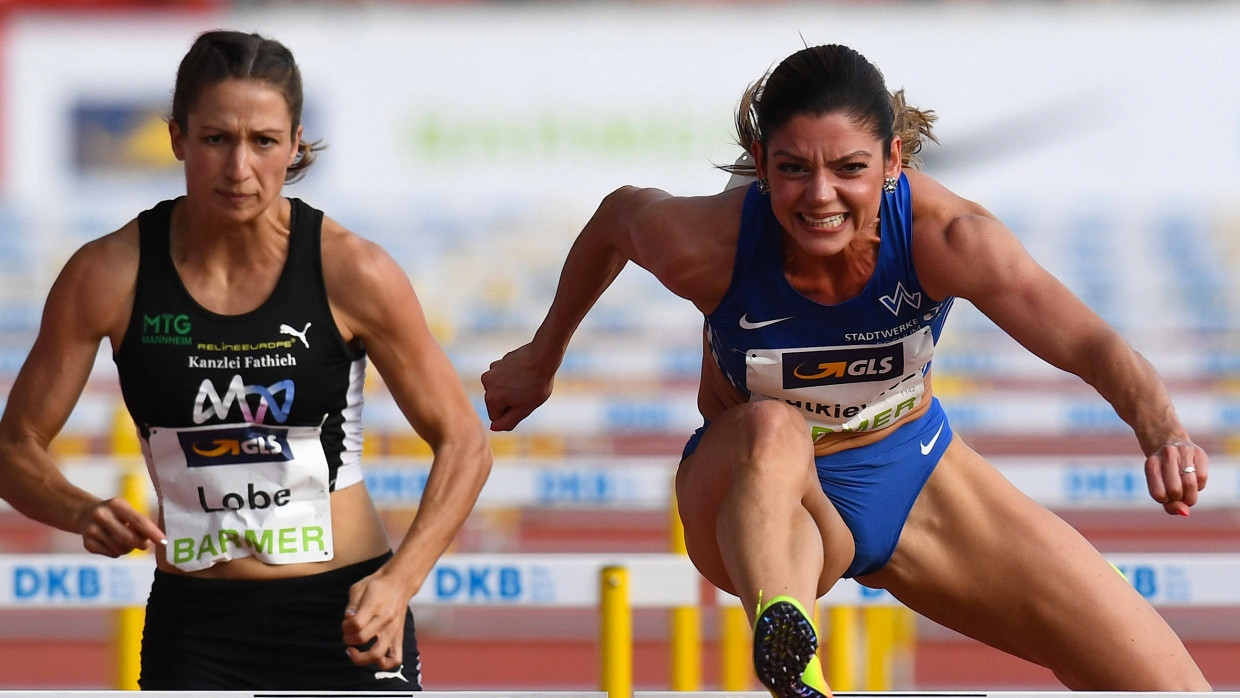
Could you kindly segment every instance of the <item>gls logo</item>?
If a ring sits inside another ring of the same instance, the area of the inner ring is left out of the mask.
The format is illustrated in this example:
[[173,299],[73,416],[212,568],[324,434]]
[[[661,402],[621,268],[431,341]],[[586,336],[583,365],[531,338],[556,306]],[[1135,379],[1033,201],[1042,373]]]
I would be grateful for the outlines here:
[[194,442],[191,447],[196,454],[210,458],[226,455],[237,455],[246,454],[250,455],[267,454],[277,455],[282,453],[284,449],[278,438],[273,435],[267,435],[247,438],[243,440],[218,438],[211,441],[209,445],[205,445],[201,442]]
[[179,432],[178,437],[189,467],[197,467],[291,460],[292,455],[284,429],[250,426],[234,428],[225,428],[203,432]]
[[[244,385],[241,375],[234,375],[224,395],[220,396],[211,380],[206,378],[201,384],[195,403],[193,418],[195,424],[202,424],[213,418],[221,420],[226,419],[234,403],[239,407],[242,419],[247,422],[263,423],[269,409],[276,423],[283,423],[288,420],[294,398],[295,387],[293,381],[289,379],[283,380],[266,387]],[[249,401],[249,396],[258,396],[257,407],[252,407]],[[283,395],[283,402],[277,400],[276,395]]]
[[898,343],[883,347],[859,349],[823,350],[785,353],[783,357],[783,387],[787,389],[816,386],[844,384],[898,378],[904,374],[904,357],[902,345]]

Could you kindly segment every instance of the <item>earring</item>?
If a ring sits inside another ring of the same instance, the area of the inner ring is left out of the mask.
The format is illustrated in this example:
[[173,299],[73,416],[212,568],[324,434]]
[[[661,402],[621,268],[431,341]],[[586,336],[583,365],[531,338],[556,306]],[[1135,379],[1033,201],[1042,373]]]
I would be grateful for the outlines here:
[[883,187],[883,191],[890,194],[895,192],[897,188],[897,179],[893,177],[887,177],[884,181]]
[[757,178],[757,188],[760,193],[765,195],[770,193],[769,181],[765,178]]

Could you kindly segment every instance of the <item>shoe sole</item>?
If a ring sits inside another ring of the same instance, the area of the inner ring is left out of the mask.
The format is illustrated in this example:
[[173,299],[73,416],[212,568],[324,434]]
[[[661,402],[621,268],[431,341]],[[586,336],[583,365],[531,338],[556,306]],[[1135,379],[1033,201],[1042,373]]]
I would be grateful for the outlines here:
[[805,684],[802,679],[804,672],[817,650],[818,644],[816,634],[809,620],[792,604],[785,601],[778,601],[765,609],[755,624],[754,645],[754,665],[758,678],[776,698],[827,698],[827,694]]

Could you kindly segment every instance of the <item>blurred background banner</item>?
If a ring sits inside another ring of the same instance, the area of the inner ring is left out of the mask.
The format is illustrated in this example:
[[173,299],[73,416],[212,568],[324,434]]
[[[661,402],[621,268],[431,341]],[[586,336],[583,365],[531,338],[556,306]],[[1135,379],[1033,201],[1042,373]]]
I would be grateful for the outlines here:
[[178,60],[199,30],[224,26],[270,34],[290,45],[302,66],[311,107],[307,134],[333,146],[305,190],[365,209],[420,200],[491,213],[506,200],[591,203],[621,182],[637,182],[689,194],[717,190],[723,178],[709,164],[732,162],[731,113],[743,87],[805,43],[845,43],[860,50],[883,70],[891,87],[906,87],[910,103],[938,111],[943,148],[927,151],[928,168],[964,193],[989,202],[1049,195],[1062,207],[1105,201],[1207,202],[1229,197],[1240,177],[1240,96],[1225,83],[1240,63],[1240,9],[1225,3],[890,3],[717,5],[583,3],[430,5],[390,4],[255,4],[203,14],[11,14],[5,38],[5,193],[31,206],[124,184],[137,204],[148,194],[115,177],[144,165],[151,181],[169,175],[154,133],[169,96]]
[[[308,179],[288,189],[389,249],[412,276],[437,331],[466,376],[473,379],[503,349],[527,338],[544,311],[571,238],[603,195],[626,182],[690,195],[718,191],[727,177],[713,166],[735,160],[731,117],[747,84],[806,43],[846,43],[868,55],[913,104],[937,111],[939,139],[923,152],[926,171],[1002,216],[1036,256],[1173,376],[1237,370],[1226,336],[1237,328],[1236,233],[1240,168],[1240,93],[1227,82],[1240,70],[1240,7],[1219,3],[883,3],[844,4],[681,5],[677,4],[216,4],[192,11],[10,11],[4,19],[0,115],[0,378],[11,377],[29,345],[43,295],[66,256],[82,242],[119,227],[138,211],[182,189],[180,170],[168,151],[165,121],[177,62],[198,32],[217,26],[259,31],[288,43],[302,65],[307,93],[306,136],[329,146]],[[641,270],[630,270],[590,318],[566,368],[600,378],[681,378],[698,369],[697,322],[692,307],[662,291]],[[976,336],[994,334],[966,308],[953,320],[968,351],[943,353],[939,371],[1051,375],[1019,351],[977,351]],[[609,336],[602,359],[589,354],[594,330]]]
[[[744,87],[805,43],[847,42],[879,65],[892,88],[905,87],[909,102],[939,113],[939,139],[923,151],[926,171],[1001,215],[1036,255],[1099,312],[1157,352],[1207,342],[1236,327],[1235,231],[1240,183],[1240,95],[1227,81],[1240,71],[1240,7],[1216,2],[1160,4],[951,4],[891,2],[806,5],[557,4],[221,4],[194,11],[12,11],[6,18],[2,53],[0,135],[0,326],[11,333],[0,368],[8,377],[26,348],[50,277],[77,244],[116,228],[155,201],[181,191],[181,171],[168,151],[165,119],[177,62],[198,32],[218,26],[267,33],[290,45],[303,68],[308,104],[305,135],[329,146],[309,178],[289,189],[392,251],[413,277],[437,328],[470,374],[501,346],[529,335],[545,308],[569,241],[604,194],[627,182],[687,195],[717,191],[728,178],[713,166],[734,161],[732,114]],[[697,361],[677,354],[677,346],[697,352],[692,308],[663,292],[641,273],[628,273],[587,326],[655,336],[662,352],[638,351],[656,374],[693,372]],[[1172,372],[1219,364],[1234,371],[1230,356],[1174,353],[1162,366]]]

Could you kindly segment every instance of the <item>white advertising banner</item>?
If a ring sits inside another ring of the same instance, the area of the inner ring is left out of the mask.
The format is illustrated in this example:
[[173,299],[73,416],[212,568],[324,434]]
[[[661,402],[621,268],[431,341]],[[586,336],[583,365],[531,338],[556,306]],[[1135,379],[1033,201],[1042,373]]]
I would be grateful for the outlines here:
[[[1240,202],[1240,91],[1231,88],[1240,66],[1240,5],[1232,3],[884,3],[858,5],[778,3],[757,6],[656,4],[274,5],[200,14],[7,14],[0,64],[0,309],[8,327],[27,334],[0,350],[0,378],[17,372],[54,274],[77,245],[122,226],[138,212],[185,189],[179,165],[169,154],[166,121],[177,64],[198,33],[220,26],[264,33],[289,45],[302,68],[306,92],[305,137],[327,145],[309,176],[286,189],[386,248],[411,276],[433,328],[467,378],[528,338],[546,311],[567,247],[604,195],[625,184],[651,186],[687,196],[719,191],[728,177],[715,166],[735,161],[733,114],[743,89],[804,44],[843,43],[858,49],[883,70],[890,88],[905,88],[909,103],[937,112],[937,139],[922,152],[928,173],[1002,217],[1038,260],[1173,378],[1235,373],[1235,343],[1224,340],[1237,324]],[[700,315],[630,264],[582,324],[561,375],[627,381],[692,379],[700,359]],[[1048,367],[1007,341],[972,305],[958,302],[935,365],[942,373],[1046,376]],[[527,424],[533,428],[684,428],[699,421],[691,403],[666,404],[662,397],[612,401],[576,414],[559,394]],[[1235,401],[1225,396],[1181,407],[1195,423],[1232,426]],[[1039,425],[1079,427],[1083,421],[1059,399],[1033,418]],[[1008,421],[1006,405],[953,418],[978,429]],[[100,353],[99,374],[110,386],[111,356]]]
[[[289,7],[214,15],[13,16],[5,53],[4,191],[25,201],[56,200],[93,177],[74,170],[74,109],[169,101],[176,65],[198,31],[224,26],[270,34],[291,47],[302,66],[308,98],[307,136],[327,142],[321,170],[305,185],[339,201],[392,206],[455,202],[485,209],[543,196],[565,196],[589,203],[619,184],[633,182],[689,194],[717,190],[727,178],[710,166],[734,159],[731,122],[737,99],[747,85],[804,43],[843,43],[857,48],[883,70],[891,88],[905,87],[910,103],[937,111],[942,147],[927,149],[927,167],[966,194],[983,198],[1033,192],[1062,197],[1215,197],[1231,193],[1240,181],[1240,96],[1226,81],[1240,70],[1240,8],[1225,3],[932,6],[888,2],[869,7],[793,4],[740,7],[621,4]],[[157,150],[163,137],[157,125],[125,136]]]

